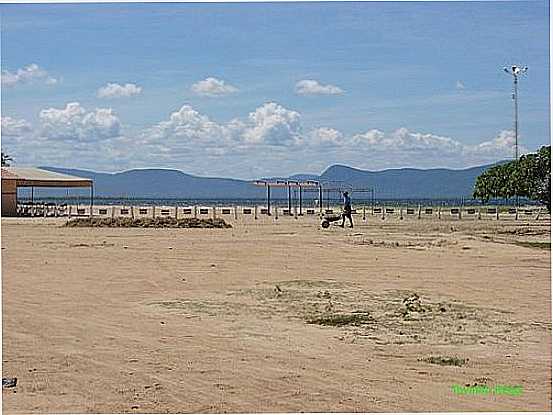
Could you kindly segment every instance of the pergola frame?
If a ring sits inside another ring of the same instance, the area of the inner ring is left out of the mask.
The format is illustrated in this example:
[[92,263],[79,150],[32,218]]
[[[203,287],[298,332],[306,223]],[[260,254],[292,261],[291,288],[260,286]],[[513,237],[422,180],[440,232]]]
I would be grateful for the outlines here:
[[327,205],[329,200],[328,195],[332,192],[337,192],[341,193],[347,191],[354,193],[371,193],[372,204],[374,205],[374,188],[354,188],[351,184],[341,181],[321,181],[311,180],[301,181],[280,179],[273,181],[261,179],[253,182],[254,185],[266,187],[267,191],[267,214],[271,216],[271,188],[275,187],[280,188],[287,188],[288,198],[288,211],[291,216],[292,200],[291,189],[296,188],[299,190],[299,215],[303,215],[302,206],[302,191],[313,192],[318,192],[319,196],[319,206],[322,215],[325,191],[327,195]]
[[287,188],[288,198],[288,209],[289,215],[292,215],[292,204],[291,189],[296,187],[299,191],[299,216],[303,215],[302,206],[302,192],[304,187],[314,187],[319,186],[319,183],[315,181],[304,181],[302,182],[294,180],[279,180],[274,181],[262,180],[254,180],[253,185],[266,187],[267,191],[267,215],[271,216],[271,188],[275,187],[278,188]]

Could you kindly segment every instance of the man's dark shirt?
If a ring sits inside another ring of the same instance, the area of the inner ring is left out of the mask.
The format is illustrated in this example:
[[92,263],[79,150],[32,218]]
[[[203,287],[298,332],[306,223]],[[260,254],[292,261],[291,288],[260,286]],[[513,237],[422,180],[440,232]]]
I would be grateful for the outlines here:
[[351,198],[348,196],[350,195],[344,195],[344,211],[348,213],[351,212],[352,208],[351,207]]

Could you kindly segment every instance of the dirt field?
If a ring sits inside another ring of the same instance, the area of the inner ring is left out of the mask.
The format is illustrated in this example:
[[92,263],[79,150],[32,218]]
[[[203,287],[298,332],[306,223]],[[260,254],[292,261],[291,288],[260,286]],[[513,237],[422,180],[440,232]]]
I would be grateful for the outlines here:
[[[550,222],[513,224],[491,221],[373,221],[350,230],[333,227],[325,231],[312,222],[284,218],[275,223],[237,224],[231,229],[154,229],[64,228],[59,220],[2,220],[3,377],[18,377],[17,388],[3,389],[3,409],[7,412],[311,412],[484,411],[551,411],[551,322],[550,251],[543,242],[550,242]],[[450,389],[454,385],[522,385],[523,395],[457,395]]]

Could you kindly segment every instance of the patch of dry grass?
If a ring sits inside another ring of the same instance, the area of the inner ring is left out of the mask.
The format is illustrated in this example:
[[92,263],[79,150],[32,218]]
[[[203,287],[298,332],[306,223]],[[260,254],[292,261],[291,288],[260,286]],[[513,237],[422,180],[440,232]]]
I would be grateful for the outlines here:
[[70,227],[113,227],[136,228],[140,227],[145,228],[230,228],[233,227],[222,219],[219,218],[211,219],[186,218],[178,219],[166,217],[154,218],[93,218],[79,218],[70,220],[63,226]]
[[551,242],[546,242],[526,241],[516,241],[515,244],[520,246],[539,249],[550,250],[551,248]]
[[362,312],[354,313],[333,314],[319,317],[308,320],[307,321],[308,324],[315,324],[327,326],[335,326],[339,327],[344,326],[357,326],[369,323],[374,322],[374,320],[368,313]]
[[444,366],[456,366],[460,367],[464,365],[468,362],[468,358],[460,358],[456,356],[452,357],[444,356],[429,356],[431,357],[424,358],[419,360],[429,363]]

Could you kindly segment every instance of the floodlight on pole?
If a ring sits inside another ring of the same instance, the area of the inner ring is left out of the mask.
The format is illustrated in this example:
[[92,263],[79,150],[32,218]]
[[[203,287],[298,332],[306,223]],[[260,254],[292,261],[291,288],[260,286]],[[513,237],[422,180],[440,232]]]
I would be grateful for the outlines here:
[[529,67],[523,67],[515,65],[510,66],[512,67],[504,67],[503,69],[506,73],[510,74],[513,78],[514,86],[514,91],[512,97],[514,101],[514,119],[515,141],[515,159],[518,161],[519,154],[518,149],[518,77],[526,73]]

